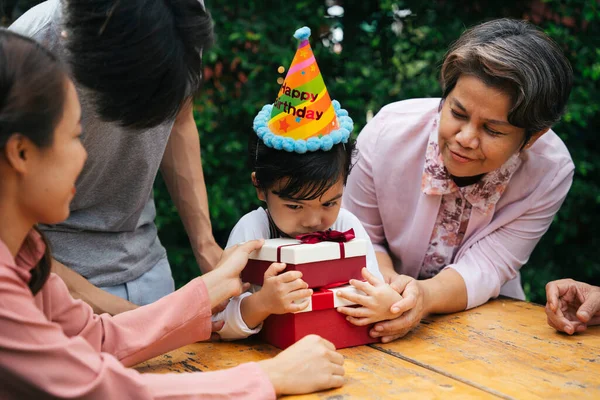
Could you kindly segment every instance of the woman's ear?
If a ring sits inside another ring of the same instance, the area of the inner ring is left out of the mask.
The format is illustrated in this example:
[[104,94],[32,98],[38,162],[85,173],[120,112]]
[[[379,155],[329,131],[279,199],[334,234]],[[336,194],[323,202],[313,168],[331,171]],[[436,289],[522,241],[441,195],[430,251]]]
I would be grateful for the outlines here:
[[550,128],[546,128],[546,129],[541,130],[533,134],[525,145],[524,148],[524,149],[528,149],[544,134],[549,131]]
[[262,201],[266,202],[266,197],[264,191],[259,187],[255,172],[252,172],[251,175],[251,179],[254,187],[256,188],[257,198]]
[[10,136],[2,150],[9,165],[16,171],[22,174],[27,172],[27,161],[30,156],[33,149],[33,143],[26,137],[20,134],[14,134]]

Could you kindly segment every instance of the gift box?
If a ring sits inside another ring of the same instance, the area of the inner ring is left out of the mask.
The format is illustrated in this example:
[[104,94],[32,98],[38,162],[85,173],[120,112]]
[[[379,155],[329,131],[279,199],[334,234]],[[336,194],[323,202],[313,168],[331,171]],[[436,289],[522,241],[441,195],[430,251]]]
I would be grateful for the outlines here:
[[269,316],[264,322],[260,335],[268,343],[281,349],[285,349],[307,335],[316,334],[332,342],[337,349],[373,343],[378,341],[369,336],[369,331],[373,325],[363,326],[356,326],[347,321],[345,315],[338,312],[336,308],[342,306],[351,306],[355,304],[337,296],[336,291],[349,291],[363,294],[350,285],[346,285],[335,288],[317,290],[310,298],[308,307],[300,312]]
[[323,241],[315,243],[303,243],[297,239],[270,239],[265,241],[262,248],[251,253],[248,263],[241,275],[243,281],[262,286],[265,272],[273,262],[279,262],[286,263],[286,271],[296,270],[302,272],[302,278],[310,288],[319,288],[335,282],[347,282],[351,279],[362,279],[361,270],[366,264],[367,241],[363,239],[353,239],[346,242],[339,242]]

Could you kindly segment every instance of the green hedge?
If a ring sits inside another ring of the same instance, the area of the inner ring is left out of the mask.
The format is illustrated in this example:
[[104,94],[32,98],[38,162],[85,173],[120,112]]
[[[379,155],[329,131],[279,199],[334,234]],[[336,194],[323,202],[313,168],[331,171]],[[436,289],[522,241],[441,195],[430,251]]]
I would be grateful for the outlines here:
[[[553,224],[522,271],[525,289],[530,301],[544,302],[544,286],[547,281],[563,277],[572,277],[600,285],[600,263],[597,258],[600,238],[600,219],[596,211],[600,202],[599,151],[595,136],[600,123],[600,13],[597,1],[569,0],[490,2],[460,0],[435,2],[375,0],[343,2],[344,14],[340,17],[327,17],[327,5],[334,0],[292,1],[206,1],[214,19],[217,36],[217,45],[206,54],[204,87],[196,102],[196,118],[201,137],[203,161],[215,237],[223,246],[230,230],[240,217],[258,205],[246,165],[246,146],[254,115],[267,102],[272,101],[279,87],[277,68],[281,65],[287,69],[295,52],[296,42],[292,35],[296,28],[306,25],[312,29],[312,45],[330,93],[349,110],[357,125],[356,134],[364,126],[368,114],[375,113],[386,103],[414,97],[440,96],[438,80],[439,66],[448,46],[468,26],[497,17],[530,18],[563,47],[574,68],[575,84],[566,116],[555,129],[570,149],[577,169],[571,192]],[[176,281],[179,287],[198,273],[187,238],[160,176],[155,184],[160,238],[167,248]],[[343,29],[342,52],[333,52],[331,28]]]

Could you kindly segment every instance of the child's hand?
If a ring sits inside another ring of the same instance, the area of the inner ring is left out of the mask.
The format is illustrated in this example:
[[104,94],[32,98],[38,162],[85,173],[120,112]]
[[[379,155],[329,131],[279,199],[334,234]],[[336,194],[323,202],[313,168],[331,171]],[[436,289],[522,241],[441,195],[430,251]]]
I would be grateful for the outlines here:
[[[281,314],[298,312],[306,308],[309,304],[308,299],[313,293],[312,289],[308,289],[308,284],[301,279],[302,273],[298,271],[290,271],[280,274],[279,273],[285,269],[286,264],[282,263],[273,263],[266,271],[264,275],[264,282],[262,287],[255,295],[260,299],[260,303],[265,312],[272,314]],[[306,300],[295,304],[294,302],[305,298]]]
[[347,320],[351,323],[358,326],[362,326],[385,320],[397,318],[398,315],[390,311],[392,305],[402,299],[402,296],[389,285],[378,279],[365,268],[362,268],[362,275],[367,281],[350,280],[349,283],[357,289],[365,293],[366,295],[348,292],[338,291],[337,295],[362,306],[357,308],[351,307],[337,307],[338,312],[347,315]]

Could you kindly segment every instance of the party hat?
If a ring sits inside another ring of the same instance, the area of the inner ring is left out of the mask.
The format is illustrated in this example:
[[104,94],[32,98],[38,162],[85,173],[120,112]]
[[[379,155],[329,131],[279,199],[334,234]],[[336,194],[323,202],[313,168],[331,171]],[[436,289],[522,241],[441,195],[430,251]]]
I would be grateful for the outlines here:
[[254,130],[267,146],[280,150],[301,153],[320,150],[327,151],[337,144],[347,142],[353,127],[353,121],[336,100],[331,100],[308,39],[311,33],[309,27],[304,27],[297,30],[294,35],[300,42],[294,58],[283,83],[273,104],[265,105],[255,118],[254,123]]

